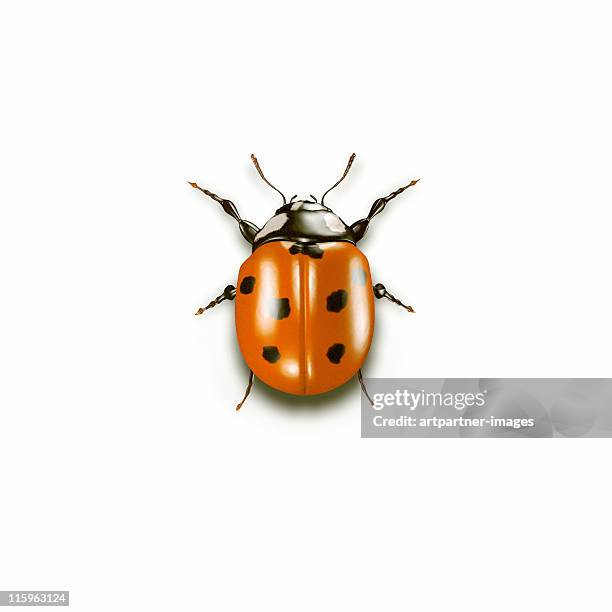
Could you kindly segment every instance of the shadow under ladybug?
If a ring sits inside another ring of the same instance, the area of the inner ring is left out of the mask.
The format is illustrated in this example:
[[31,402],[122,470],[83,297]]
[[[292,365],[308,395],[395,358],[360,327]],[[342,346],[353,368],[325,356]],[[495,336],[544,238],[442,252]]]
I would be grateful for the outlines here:
[[312,194],[310,200],[297,200],[295,195],[288,203],[284,194],[266,179],[255,156],[251,158],[261,178],[282,197],[283,204],[262,228],[241,218],[234,203],[190,181],[192,186],[219,203],[225,212],[236,220],[243,237],[252,245],[252,253],[241,266],[236,287],[228,284],[222,293],[194,314],[198,315],[226,300],[236,300],[236,330],[240,350],[250,370],[247,389],[236,410],[240,409],[252,389],[254,375],[277,391],[302,396],[309,396],[329,392],[356,376],[366,397],[371,402],[360,371],[369,351],[374,327],[374,298],[386,298],[410,312],[415,310],[389,293],[381,282],[373,285],[367,258],[355,245],[364,236],[373,217],[382,212],[388,202],[416,183],[418,179],[375,201],[366,217],[348,225],[323,203],[327,194],[345,179],[356,156],[352,154],[340,179],[322,195],[320,203]]

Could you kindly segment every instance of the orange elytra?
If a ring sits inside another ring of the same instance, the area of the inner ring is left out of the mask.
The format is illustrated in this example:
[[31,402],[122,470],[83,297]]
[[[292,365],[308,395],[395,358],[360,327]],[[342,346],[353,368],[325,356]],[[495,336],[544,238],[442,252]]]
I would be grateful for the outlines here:
[[325,196],[345,178],[355,158],[353,153],[341,178],[323,194],[320,204],[313,195],[311,200],[287,201],[284,195],[266,179],[255,156],[250,156],[262,179],[283,197],[283,205],[261,229],[252,223],[241,218],[234,203],[192,183],[191,185],[219,203],[225,212],[236,220],[243,236],[253,247],[252,253],[241,266],[236,287],[230,285],[205,307],[198,309],[197,316],[225,300],[236,300],[236,328],[239,346],[250,372],[246,393],[236,409],[240,408],[250,392],[254,376],[273,388],[289,394],[308,395],[324,393],[340,386],[357,375],[365,395],[369,398],[362,379],[361,369],[370,348],[374,325],[374,298],[387,298],[410,312],[415,311],[390,294],[382,284],[373,285],[368,260],[356,245],[365,233],[372,218],[383,210],[388,202],[418,181],[414,180],[385,197],[376,200],[367,216],[349,226],[324,204]]

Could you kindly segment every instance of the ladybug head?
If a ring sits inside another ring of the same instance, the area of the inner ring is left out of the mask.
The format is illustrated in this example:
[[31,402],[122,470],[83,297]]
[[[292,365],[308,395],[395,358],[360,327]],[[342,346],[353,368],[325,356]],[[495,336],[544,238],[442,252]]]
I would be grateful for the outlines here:
[[271,187],[280,194],[283,200],[283,206],[277,210],[274,216],[261,229],[249,221],[242,219],[234,203],[230,200],[221,197],[191,181],[190,186],[201,191],[221,205],[225,213],[237,221],[243,237],[255,248],[270,241],[285,240],[303,243],[332,242],[342,241],[356,243],[363,238],[373,217],[382,212],[388,202],[418,182],[419,179],[414,180],[384,197],[376,200],[371,207],[367,217],[360,219],[349,226],[329,208],[324,205],[325,196],[345,178],[355,158],[355,154],[352,154],[341,178],[323,194],[320,204],[313,195],[311,200],[295,200],[295,195],[288,203],[284,194],[268,181],[264,175],[255,156],[251,155],[252,160],[262,179]]
[[345,178],[355,158],[354,153],[350,158],[345,171],[341,178],[329,189],[323,195],[320,204],[315,196],[311,195],[311,200],[296,200],[294,195],[288,203],[283,194],[266,179],[254,155],[250,156],[262,179],[282,196],[284,204],[281,208],[277,209],[274,216],[270,218],[254,237],[253,249],[269,241],[285,240],[297,242],[324,242],[341,241],[356,242],[352,229],[345,222],[323,203],[325,196]]

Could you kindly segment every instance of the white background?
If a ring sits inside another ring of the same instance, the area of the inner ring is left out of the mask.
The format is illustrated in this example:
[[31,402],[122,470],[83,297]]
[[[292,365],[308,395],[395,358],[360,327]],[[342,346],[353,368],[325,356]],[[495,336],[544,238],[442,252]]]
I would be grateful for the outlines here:
[[374,200],[418,176],[423,181],[387,206],[362,243],[376,278],[418,311],[413,317],[388,302],[378,303],[374,346],[365,370],[367,376],[610,376],[610,322],[611,118],[609,9],[604,2],[215,2],[23,2],[4,3],[0,20],[2,71],[1,158],[0,589],[71,589],[74,610],[215,610],[609,610],[609,587],[610,447],[606,440],[544,441],[360,440],[359,394],[356,382],[316,403],[284,398],[257,385],[240,414],[232,410],[248,379],[233,333],[233,303],[225,303],[197,319],[192,314],[234,280],[249,250],[230,217],[185,182],[193,179],[237,203],[243,216],[261,226],[279,204],[278,196],[260,181],[248,158],[255,151],[270,179],[290,195],[320,194],[339,176],[352,150],[359,155],[348,179],[326,201],[349,223],[365,215]]

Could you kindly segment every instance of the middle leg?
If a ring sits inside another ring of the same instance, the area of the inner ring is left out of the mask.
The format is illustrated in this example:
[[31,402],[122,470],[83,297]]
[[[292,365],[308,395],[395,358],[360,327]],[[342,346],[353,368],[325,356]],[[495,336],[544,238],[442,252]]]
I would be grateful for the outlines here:
[[379,283],[373,286],[373,290],[376,298],[380,299],[384,297],[388,299],[398,305],[404,308],[409,312],[413,313],[415,312],[412,306],[403,304],[401,301],[387,291],[386,287],[383,284]]
[[210,302],[207,306],[199,308],[195,313],[195,315],[201,315],[207,310],[215,306],[225,300],[234,300],[236,295],[236,289],[233,285],[229,285],[225,287],[225,288],[223,293]]

